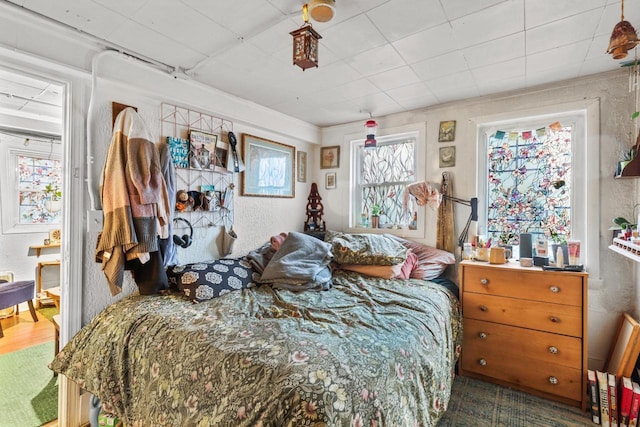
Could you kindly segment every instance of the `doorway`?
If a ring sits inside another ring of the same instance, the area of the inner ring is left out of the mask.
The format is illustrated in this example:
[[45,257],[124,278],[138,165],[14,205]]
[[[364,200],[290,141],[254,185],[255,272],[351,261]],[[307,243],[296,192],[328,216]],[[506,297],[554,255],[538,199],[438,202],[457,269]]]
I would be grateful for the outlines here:
[[[14,69],[0,68],[0,151],[2,182],[0,189],[1,212],[0,219],[0,271],[11,272],[15,280],[32,280],[37,283],[33,303],[37,308],[38,323],[33,321],[27,303],[19,304],[19,312],[8,312],[2,322],[4,337],[0,339],[0,357],[3,368],[13,366],[12,359],[33,357],[39,369],[28,369],[29,373],[22,381],[18,375],[25,365],[17,363],[13,372],[6,372],[6,378],[14,379],[14,384],[4,380],[0,382],[0,396],[14,395],[5,388],[23,386],[34,393],[31,398],[8,402],[11,407],[34,417],[40,423],[48,422],[52,407],[57,417],[57,391],[56,380],[46,366],[53,359],[56,327],[52,320],[56,307],[45,291],[65,284],[60,267],[63,254],[60,237],[64,232],[64,203],[59,203],[60,197],[64,198],[64,120],[66,108],[66,86],[43,77]],[[48,405],[48,415],[43,405]]]

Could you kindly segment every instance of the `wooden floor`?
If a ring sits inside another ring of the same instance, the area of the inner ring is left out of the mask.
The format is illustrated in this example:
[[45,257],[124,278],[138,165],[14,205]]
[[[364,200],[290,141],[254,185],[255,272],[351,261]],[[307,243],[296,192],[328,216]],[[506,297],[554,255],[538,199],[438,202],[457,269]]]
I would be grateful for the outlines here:
[[[4,337],[0,339],[0,354],[5,354],[29,347],[53,341],[55,333],[53,323],[41,315],[36,311],[39,321],[34,322],[28,309],[21,306],[19,315],[14,315],[10,317],[0,320],[2,327]],[[43,427],[58,427],[57,419],[51,422],[43,425]]]

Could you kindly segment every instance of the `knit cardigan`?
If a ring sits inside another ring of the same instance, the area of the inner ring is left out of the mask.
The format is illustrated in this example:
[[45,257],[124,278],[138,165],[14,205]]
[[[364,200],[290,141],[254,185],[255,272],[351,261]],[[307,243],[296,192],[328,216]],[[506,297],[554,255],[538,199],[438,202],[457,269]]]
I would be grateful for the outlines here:
[[127,108],[118,114],[114,124],[113,133],[103,172],[101,193],[104,218],[103,230],[98,237],[96,249],[96,261],[102,263],[102,269],[107,279],[112,295],[116,295],[121,292],[125,266],[125,262],[136,258],[143,263],[149,259],[149,253],[158,251],[158,237],[167,239],[170,214],[170,203],[160,164],[158,151],[143,120],[133,108]]

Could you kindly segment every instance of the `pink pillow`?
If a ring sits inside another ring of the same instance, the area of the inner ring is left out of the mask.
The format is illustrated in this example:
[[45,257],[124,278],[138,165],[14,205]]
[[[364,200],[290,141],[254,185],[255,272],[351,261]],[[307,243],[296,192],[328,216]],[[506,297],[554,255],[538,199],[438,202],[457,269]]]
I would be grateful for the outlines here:
[[401,272],[398,278],[405,279],[409,279],[413,270],[417,267],[418,261],[418,257],[410,248],[407,253],[407,258],[402,265]]
[[278,235],[272,236],[270,239],[270,243],[273,249],[277,251],[280,247],[286,238],[288,234],[289,233],[283,232]]
[[417,265],[411,272],[410,277],[425,280],[430,280],[441,276],[448,265],[455,264],[455,257],[452,253],[416,242],[401,238],[395,235],[384,234],[400,242],[406,247],[412,250],[418,259]]

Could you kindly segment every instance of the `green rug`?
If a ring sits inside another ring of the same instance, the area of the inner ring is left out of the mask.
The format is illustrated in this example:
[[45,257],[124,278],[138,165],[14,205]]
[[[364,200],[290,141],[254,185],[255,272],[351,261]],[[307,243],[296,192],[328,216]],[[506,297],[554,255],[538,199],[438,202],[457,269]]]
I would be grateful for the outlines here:
[[57,378],[47,366],[53,359],[54,343],[50,342],[3,355],[0,355],[0,427],[36,427],[57,418],[58,402],[58,391]]
[[52,319],[54,315],[59,314],[59,310],[57,307],[53,306],[46,306],[38,309],[37,310],[39,313],[50,321],[52,321]]
[[569,406],[508,388],[464,377],[457,377],[454,381],[451,398],[446,412],[437,427],[463,426],[470,427],[569,427],[594,426],[589,412],[582,412],[580,408]]

